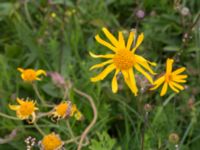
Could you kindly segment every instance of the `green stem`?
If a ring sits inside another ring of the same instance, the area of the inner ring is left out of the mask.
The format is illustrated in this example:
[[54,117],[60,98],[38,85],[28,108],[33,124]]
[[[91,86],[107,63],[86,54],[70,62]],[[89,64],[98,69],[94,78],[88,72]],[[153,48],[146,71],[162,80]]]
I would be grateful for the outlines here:
[[42,136],[45,136],[45,134],[42,130],[37,124],[38,123],[34,122],[34,126],[39,132]]
[[2,116],[2,117],[14,120],[21,120],[19,118],[7,115],[1,112],[0,111],[0,116]]
[[38,89],[35,83],[32,83],[33,88],[37,96],[40,100],[42,104],[46,106],[46,102],[45,101],[40,94]]

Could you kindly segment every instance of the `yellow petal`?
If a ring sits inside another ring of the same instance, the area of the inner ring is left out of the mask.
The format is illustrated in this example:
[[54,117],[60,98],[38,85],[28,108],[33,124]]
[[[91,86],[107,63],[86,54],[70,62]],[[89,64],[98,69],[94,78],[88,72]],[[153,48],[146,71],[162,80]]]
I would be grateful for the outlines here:
[[179,93],[179,90],[174,87],[171,83],[170,81],[169,84],[169,85],[171,89],[177,93]]
[[93,82],[96,82],[100,80],[103,80],[110,72],[116,68],[114,64],[110,64],[112,65],[107,66],[100,74],[95,77],[91,78],[92,83]]
[[24,70],[23,68],[18,68],[16,69],[22,73]]
[[180,83],[186,83],[186,80],[180,79],[175,79],[177,78],[174,79],[173,77],[173,81]]
[[10,105],[9,103],[9,107],[12,111],[13,110],[17,111],[20,107],[19,105]]
[[139,47],[142,42],[144,38],[144,34],[142,33],[138,36],[136,44],[132,50],[130,50],[134,53],[137,48]]
[[153,87],[149,90],[154,90],[158,88],[165,80],[165,77],[163,76],[158,79],[153,83],[154,87]]
[[160,96],[164,96],[166,94],[168,86],[168,84],[169,83],[165,82],[161,91]]
[[169,59],[168,57],[167,62],[166,69],[166,73],[169,74],[172,72],[172,67],[174,60],[173,59]]
[[[135,55],[136,62],[142,66],[152,74],[155,75],[156,74],[151,68],[149,65],[150,64],[153,65],[157,65],[154,63],[152,63],[148,61],[144,58],[138,55]],[[148,63],[149,63],[149,64],[148,64]]]
[[42,79],[38,77],[36,77],[36,80],[41,81]]
[[115,47],[118,47],[119,43],[115,37],[105,28],[102,28],[103,31],[106,36]]
[[135,64],[134,67],[142,74],[151,82],[149,83],[153,83],[153,80],[151,76],[146,72],[137,64]]
[[38,76],[42,74],[46,76],[46,71],[45,71],[41,69],[40,69],[36,71],[36,76]]
[[131,89],[132,91],[135,95],[136,96],[137,96],[138,90],[136,84],[135,78],[134,74],[133,69],[129,69],[129,76]]
[[117,69],[113,77],[112,82],[112,92],[115,93],[118,91],[118,87],[117,78],[117,74],[118,74],[120,70],[118,69]]
[[[129,71],[122,71],[122,73],[124,77],[125,82],[134,94],[136,97],[137,95],[138,90],[136,85],[133,70],[132,72],[128,70]],[[130,82],[130,78],[132,78],[131,80]],[[132,70],[131,68],[130,70]],[[132,73],[129,73],[130,72]]]
[[133,31],[131,31],[129,35],[127,45],[126,47],[129,51],[130,49],[134,39],[135,32]]
[[113,51],[115,52],[116,51],[116,47],[113,46],[109,43],[100,38],[100,36],[98,35],[95,36],[96,41],[103,45],[107,47]]
[[89,52],[90,56],[94,58],[113,58],[114,56],[114,54],[110,54],[102,55],[97,55],[91,52]]
[[18,99],[16,99],[19,104],[21,105],[25,103],[22,99],[16,98]]
[[184,90],[184,87],[179,84],[175,82],[172,82],[171,80],[171,84],[175,87],[181,90]]
[[124,49],[125,47],[125,43],[123,33],[120,31],[119,30],[118,36],[119,40],[119,44],[118,48],[120,48]]
[[31,121],[28,121],[29,125],[30,124],[34,123],[36,119],[36,115],[34,111],[31,115],[32,117]]
[[186,75],[176,75],[172,77],[175,79],[182,79],[180,80],[185,79],[189,77]]
[[111,60],[108,60],[102,63],[94,65],[92,67],[91,66],[89,70],[94,70],[92,69],[100,68],[104,66],[113,62],[112,58]]
[[187,69],[184,67],[182,67],[178,69],[171,73],[174,75],[177,75],[181,73]]

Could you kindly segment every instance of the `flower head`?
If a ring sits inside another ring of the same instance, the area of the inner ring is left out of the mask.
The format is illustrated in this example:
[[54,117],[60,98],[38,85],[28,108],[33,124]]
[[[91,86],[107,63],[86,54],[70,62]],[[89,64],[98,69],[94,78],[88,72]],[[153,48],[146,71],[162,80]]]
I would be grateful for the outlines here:
[[77,120],[80,120],[82,117],[82,115],[79,110],[78,110],[76,105],[71,103],[71,101],[66,101],[62,102],[56,106],[55,107],[53,112],[52,113],[53,117],[56,118],[61,118],[70,117],[74,116]]
[[42,74],[46,76],[46,72],[45,71],[41,69],[37,70],[31,69],[26,69],[18,68],[18,71],[22,72],[21,73],[21,77],[24,81],[31,82],[35,81],[36,80],[40,80],[42,79],[37,76],[43,75]]
[[9,108],[12,110],[16,111],[16,113],[17,117],[21,119],[21,120],[30,119],[28,118],[32,117],[31,121],[29,121],[29,123],[33,123],[34,122],[36,117],[35,112],[35,110],[39,110],[37,109],[39,108],[35,107],[35,102],[32,100],[26,100],[26,101],[22,99],[17,98],[17,103],[18,101],[19,105],[9,105]]
[[[96,35],[95,38],[99,43],[107,47],[114,52],[114,53],[102,55],[96,55],[90,52],[90,55],[95,58],[102,58],[109,59],[109,60],[102,62],[104,63],[97,64],[91,67],[90,70],[103,67],[106,65],[108,65],[100,74],[92,78],[91,79],[92,82],[96,82],[100,80],[103,80],[111,71],[115,70],[115,72],[114,76],[112,80],[112,90],[115,94],[118,90],[117,76],[119,72],[122,72],[125,81],[128,86],[134,94],[136,96],[138,92],[134,75],[134,68],[142,74],[152,83],[153,83],[152,76],[151,78],[150,74],[155,74],[151,68],[150,69],[150,65],[156,66],[155,65],[157,64],[153,63],[152,63],[141,56],[135,54],[136,49],[139,47],[142,42],[144,38],[144,37],[143,33],[139,35],[135,43],[136,43],[132,49],[131,47],[133,42],[136,37],[135,31],[131,31],[129,35],[128,41],[126,44],[125,42],[123,34],[121,31],[118,34],[118,39],[117,39],[105,28],[102,29],[102,30],[111,43],[109,43],[101,39],[99,35]],[[146,72],[148,71],[149,73]]]
[[60,139],[59,135],[54,134],[56,133],[50,133],[52,134],[45,135],[40,143],[41,147],[42,150],[57,150],[61,148],[63,146],[64,142]]
[[166,64],[167,62],[166,67],[166,73],[155,81],[154,83],[154,87],[150,89],[153,90],[157,89],[160,85],[164,83],[164,84],[161,91],[160,95],[163,96],[166,94],[168,87],[168,86],[174,91],[177,93],[179,93],[179,91],[184,89],[185,88],[181,85],[177,83],[185,83],[186,81],[187,75],[181,75],[182,72],[186,70],[186,68],[184,67],[182,67],[174,71],[172,71],[172,67],[174,60],[168,58]]

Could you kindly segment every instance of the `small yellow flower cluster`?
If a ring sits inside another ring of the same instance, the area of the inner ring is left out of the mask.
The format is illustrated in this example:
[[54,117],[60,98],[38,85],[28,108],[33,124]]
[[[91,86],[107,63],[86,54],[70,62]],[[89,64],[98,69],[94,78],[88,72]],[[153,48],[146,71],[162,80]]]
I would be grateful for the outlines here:
[[76,105],[71,103],[71,101],[65,101],[63,102],[62,102],[55,107],[54,110],[51,115],[56,118],[61,118],[70,117],[74,116],[76,120],[81,120],[83,117],[82,113],[78,110]]
[[29,123],[33,123],[35,120],[36,119],[35,110],[39,110],[37,109],[39,108],[35,107],[35,102],[32,100],[26,100],[17,98],[17,103],[18,101],[19,105],[9,105],[9,108],[12,110],[16,111],[16,114],[18,118],[22,120],[29,119],[31,115],[32,117],[31,121],[29,121]]
[[64,144],[64,142],[60,139],[59,135],[58,135],[53,132],[54,133],[49,134],[44,136],[42,140],[40,141],[39,146],[40,144],[40,149],[43,150],[57,150],[61,149]]
[[[120,30],[118,33],[118,39],[113,36],[106,28],[101,29],[111,43],[105,41],[98,35],[95,36],[96,41],[108,48],[115,53],[111,53],[103,55],[97,55],[90,52],[91,57],[96,58],[103,58],[108,60],[102,63],[94,65],[89,69],[91,70],[103,67],[106,65],[108,65],[100,74],[96,76],[91,78],[91,82],[96,82],[105,78],[111,71],[116,70],[112,80],[112,90],[115,94],[118,90],[117,75],[121,72],[127,85],[131,90],[136,97],[138,94],[138,89],[136,83],[135,77],[135,73],[134,69],[135,69],[146,77],[149,82],[154,86],[151,90],[157,89],[164,81],[164,85],[160,95],[162,96],[166,94],[167,88],[169,84],[171,89],[178,93],[179,91],[184,89],[184,87],[176,83],[182,83],[186,82],[187,75],[179,75],[186,69],[183,67],[173,72],[172,71],[172,67],[173,59],[167,59],[167,65],[166,74],[159,79],[154,82],[151,75],[157,74],[152,70],[150,66],[156,66],[156,63],[148,61],[143,57],[139,55],[135,54],[136,51],[141,44],[144,38],[144,34],[142,32],[137,38],[135,31],[131,31],[129,35],[127,43],[125,42],[123,34]],[[133,42],[136,44],[132,47]]]

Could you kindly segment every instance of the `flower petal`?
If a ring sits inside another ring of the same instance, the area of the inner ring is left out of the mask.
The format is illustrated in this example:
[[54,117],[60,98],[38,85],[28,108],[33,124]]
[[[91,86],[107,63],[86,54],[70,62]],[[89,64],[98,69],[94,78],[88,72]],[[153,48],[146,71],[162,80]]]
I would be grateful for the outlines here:
[[179,93],[179,90],[174,87],[175,86],[170,83],[172,82],[169,82],[169,85],[171,89],[177,93]]
[[171,73],[174,75],[177,75],[181,73],[187,69],[184,67],[182,67],[178,69]]
[[157,64],[148,61],[144,58],[138,55],[134,55],[137,63],[141,65],[142,66],[152,74],[155,75],[156,74],[151,68],[149,65],[149,64],[154,66]]
[[113,34],[109,32],[108,29],[104,28],[102,28],[102,30],[106,36],[115,47],[118,47],[119,43],[116,38],[112,35]]
[[122,73],[124,77],[124,79],[126,83],[131,90],[134,94],[136,97],[137,95],[138,90],[135,82],[134,74],[132,69],[131,69],[127,71],[126,70],[122,71]]
[[18,105],[10,105],[9,103],[9,108],[12,110],[16,111],[21,107]]
[[142,33],[138,36],[136,44],[132,50],[130,50],[134,53],[137,48],[139,47],[142,42],[144,38],[144,34]]
[[124,49],[125,47],[125,43],[123,33],[120,31],[119,30],[118,37],[119,41],[119,45],[118,48]]
[[146,72],[137,64],[135,64],[134,67],[142,74],[148,79],[150,83],[153,83],[153,80],[151,76]]
[[47,71],[40,69],[36,71],[36,76],[38,76],[42,74],[46,76],[46,72]]
[[100,74],[92,78],[91,79],[92,82],[96,82],[100,80],[103,80],[110,72],[116,68],[114,64],[110,64],[112,65],[107,66]]
[[19,104],[21,105],[25,103],[24,100],[23,100],[19,98],[16,99]]
[[89,70],[91,70],[102,67],[113,62],[112,58],[111,60],[108,60],[102,63],[101,63],[94,65],[92,67],[91,66]]
[[113,58],[114,56],[114,54],[110,54],[102,55],[97,55],[91,52],[89,52],[90,56],[94,58]]
[[163,76],[158,79],[153,83],[154,87],[153,87],[149,90],[154,90],[158,88],[165,80],[165,76]]
[[120,70],[118,69],[117,69],[113,77],[112,82],[112,92],[115,93],[118,91],[118,87],[117,78],[117,74],[118,74]]
[[182,79],[180,80],[185,79],[189,77],[186,75],[176,75],[172,77],[174,78],[172,79]]
[[166,67],[166,74],[170,74],[172,71],[172,67],[174,60],[173,59],[169,59],[168,57]]
[[24,70],[23,68],[22,68],[17,68],[17,70],[21,72],[22,74]]
[[166,81],[163,86],[161,91],[160,96],[164,96],[166,94],[168,87],[168,83]]
[[110,49],[115,52],[116,51],[116,47],[113,46],[109,43],[100,38],[100,36],[98,35],[95,36],[96,41]]
[[171,80],[171,84],[175,87],[181,90],[184,90],[184,87],[181,85],[175,82],[172,82]]
[[135,32],[133,31],[131,31],[129,35],[127,45],[126,47],[129,51],[130,49],[134,39]]

